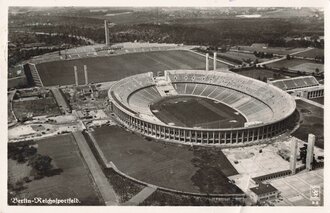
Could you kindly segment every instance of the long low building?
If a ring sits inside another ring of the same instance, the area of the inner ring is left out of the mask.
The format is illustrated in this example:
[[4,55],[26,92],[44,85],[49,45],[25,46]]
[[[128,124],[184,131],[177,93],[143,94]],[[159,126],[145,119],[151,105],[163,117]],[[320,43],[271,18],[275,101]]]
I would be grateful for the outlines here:
[[[296,106],[294,99],[288,94],[276,87],[251,78],[246,77],[230,72],[209,71],[195,70],[172,70],[170,71],[165,71],[163,77],[154,77],[152,73],[145,73],[125,78],[115,83],[110,89],[108,94],[110,102],[111,109],[119,120],[128,128],[147,136],[163,140],[182,143],[203,144],[210,144],[220,146],[239,146],[262,142],[262,141],[284,133],[291,127],[293,116]],[[189,127],[166,123],[162,121],[151,111],[150,106],[155,103],[166,98],[176,96],[189,96],[205,98],[218,102],[231,108],[243,115],[246,121],[243,127],[229,128],[203,128]]]
[[271,84],[285,91],[294,96],[301,97],[309,99],[324,97],[324,86],[319,83],[314,76],[300,76],[302,77],[298,77],[287,79],[282,79],[268,82]]

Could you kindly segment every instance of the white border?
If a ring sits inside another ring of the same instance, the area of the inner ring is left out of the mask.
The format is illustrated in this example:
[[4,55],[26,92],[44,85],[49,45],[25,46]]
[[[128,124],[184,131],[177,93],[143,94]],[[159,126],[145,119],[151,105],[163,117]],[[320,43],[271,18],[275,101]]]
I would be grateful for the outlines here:
[[[0,213],[25,212],[23,213],[32,212],[36,213],[53,212],[89,212],[93,211],[104,212],[141,212],[145,213],[150,212],[164,212],[173,211],[195,213],[200,213],[201,211],[216,212],[277,212],[292,212],[307,213],[330,212],[329,203],[329,175],[329,161],[327,159],[329,155],[329,146],[326,141],[324,148],[326,150],[324,182],[325,180],[324,189],[325,196],[324,207],[17,207],[7,206],[7,125],[7,70],[7,32],[8,6],[82,6],[91,7],[112,6],[116,7],[125,6],[146,7],[162,6],[168,7],[172,6],[179,7],[245,7],[249,6],[264,7],[320,7],[325,9],[325,55],[329,56],[329,28],[330,24],[328,19],[326,18],[329,13],[329,1],[325,0],[253,0],[191,0],[116,0],[95,0],[93,1],[65,0],[0,0],[0,94],[2,102],[0,109],[0,113],[1,117],[0,122],[2,129],[0,133],[1,142],[0,153]],[[325,130],[325,141],[329,140],[329,111],[326,106],[328,106],[328,84],[326,83],[325,88],[326,92],[325,103],[325,118],[324,122]],[[329,59],[326,56],[325,65],[325,70],[328,70]]]

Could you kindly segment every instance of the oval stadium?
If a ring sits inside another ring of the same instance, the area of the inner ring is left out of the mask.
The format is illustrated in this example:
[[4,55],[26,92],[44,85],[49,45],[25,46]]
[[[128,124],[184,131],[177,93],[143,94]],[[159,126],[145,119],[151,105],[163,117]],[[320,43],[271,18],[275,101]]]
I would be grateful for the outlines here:
[[185,144],[202,145],[211,145],[225,147],[250,145],[264,142],[271,138],[284,133],[289,129],[296,106],[294,98],[285,92],[272,85],[224,70],[216,71],[190,70],[166,70],[163,76],[154,77],[152,72],[135,75],[125,78],[113,84],[108,93],[111,108],[116,118],[126,127],[143,135],[161,140]]

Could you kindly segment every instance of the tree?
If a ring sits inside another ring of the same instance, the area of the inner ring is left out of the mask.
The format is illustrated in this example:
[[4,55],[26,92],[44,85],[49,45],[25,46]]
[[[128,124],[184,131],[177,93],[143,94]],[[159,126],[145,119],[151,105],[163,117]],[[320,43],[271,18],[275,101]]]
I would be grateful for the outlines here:
[[48,156],[45,156],[43,155],[38,154],[28,163],[41,174],[45,174],[46,173],[52,168],[52,164],[51,163],[52,159]]
[[276,79],[277,77],[277,73],[273,73],[273,78]]
[[320,74],[318,73],[320,72],[318,68],[315,69],[316,74]]
[[267,82],[267,78],[265,77],[263,77],[263,81],[266,82]]
[[257,51],[254,51],[253,53],[257,58],[259,55]]

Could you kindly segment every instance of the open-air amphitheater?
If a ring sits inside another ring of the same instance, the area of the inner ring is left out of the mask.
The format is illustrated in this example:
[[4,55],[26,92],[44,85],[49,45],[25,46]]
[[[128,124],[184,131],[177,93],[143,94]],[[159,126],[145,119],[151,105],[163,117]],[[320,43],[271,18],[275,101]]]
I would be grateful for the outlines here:
[[[295,99],[285,92],[276,87],[269,84],[233,73],[224,71],[180,70],[172,70],[168,71],[164,71],[164,76],[154,77],[152,72],[131,76],[123,79],[115,83],[110,89],[108,94],[111,105],[110,106],[119,121],[130,129],[140,133],[146,136],[162,140],[187,144],[204,144],[224,147],[237,146],[241,146],[264,142],[287,131],[292,121],[296,107]],[[151,105],[169,97],[181,97],[187,96],[205,98],[224,105],[233,109],[244,117],[246,121],[241,127],[229,128],[211,128],[189,127],[164,122],[157,118],[155,111],[150,109]]]

